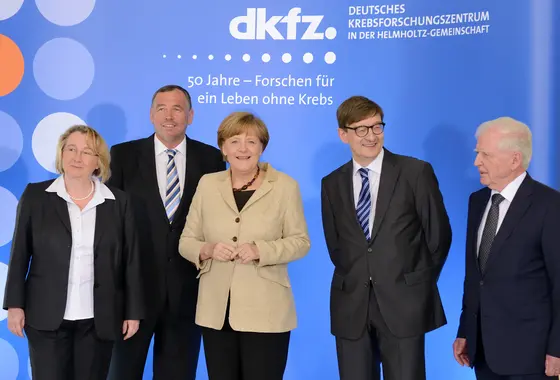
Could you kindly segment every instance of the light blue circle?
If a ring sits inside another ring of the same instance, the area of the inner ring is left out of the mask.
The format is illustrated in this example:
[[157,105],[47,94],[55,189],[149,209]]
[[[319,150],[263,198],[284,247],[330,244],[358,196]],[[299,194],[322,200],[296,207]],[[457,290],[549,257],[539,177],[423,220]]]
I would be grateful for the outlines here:
[[15,224],[16,213],[17,209],[18,201],[16,197],[12,193],[6,189],[0,186],[0,203],[2,210],[0,213],[0,247],[8,243],[12,240]]
[[47,42],[38,49],[33,62],[33,70],[35,79],[41,90],[51,97],[58,100],[69,100],[77,98],[87,91],[92,84],[95,70],[93,58],[87,49],[81,44],[73,39],[65,38],[56,38]]
[[21,129],[15,120],[7,113],[0,111],[0,124],[2,131],[2,136],[0,140],[0,172],[7,170],[15,164],[21,155],[23,148],[23,137]]
[[0,339],[0,357],[2,361],[1,378],[3,380],[16,380],[19,372],[19,359],[16,350],[6,340]]
[[79,24],[89,17],[95,6],[95,0],[36,0],[37,7],[41,14],[49,21],[60,26],[71,26]]

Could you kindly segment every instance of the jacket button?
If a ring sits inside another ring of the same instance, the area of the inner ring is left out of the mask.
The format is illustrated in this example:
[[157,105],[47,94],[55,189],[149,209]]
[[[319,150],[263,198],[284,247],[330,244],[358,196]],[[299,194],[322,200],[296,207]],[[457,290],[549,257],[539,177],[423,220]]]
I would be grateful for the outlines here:
[[235,220],[236,223],[239,223],[240,222],[240,218],[238,216]]
[[237,237],[234,236],[232,239],[233,242],[237,242]]
[[94,283],[94,288],[99,288],[99,284],[98,283]]
[[483,286],[484,285],[484,281],[482,280],[479,282],[480,286]]
[[372,248],[368,248],[368,252],[372,252],[373,251]]
[[365,281],[367,282],[364,282],[364,286],[365,288],[369,287],[369,281]]

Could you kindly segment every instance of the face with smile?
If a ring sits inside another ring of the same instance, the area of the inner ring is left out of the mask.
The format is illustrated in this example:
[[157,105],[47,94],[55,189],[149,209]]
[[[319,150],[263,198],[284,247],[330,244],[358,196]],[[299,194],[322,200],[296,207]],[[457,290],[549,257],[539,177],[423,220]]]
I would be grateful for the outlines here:
[[98,156],[88,143],[86,134],[79,132],[74,132],[68,136],[68,138],[62,150],[62,166],[64,174],[68,177],[73,178],[80,178],[84,179],[89,178],[93,175],[94,171],[99,168]]
[[250,173],[256,169],[260,157],[263,151],[263,144],[254,132],[250,130],[233,136],[225,140],[222,146],[222,152],[229,163],[232,171],[240,173]]
[[[342,141],[350,146],[353,157],[360,165],[365,166],[369,165],[380,153],[384,142],[384,125],[380,114],[375,115],[349,125],[345,128],[338,128],[339,136]],[[365,135],[366,129],[361,127],[373,127],[368,129]]]
[[155,128],[155,132],[157,137],[163,144],[169,148],[175,148],[184,138],[186,129],[192,122],[194,114],[186,96],[182,91],[175,89],[175,90],[158,93],[155,97],[150,112],[150,119]]

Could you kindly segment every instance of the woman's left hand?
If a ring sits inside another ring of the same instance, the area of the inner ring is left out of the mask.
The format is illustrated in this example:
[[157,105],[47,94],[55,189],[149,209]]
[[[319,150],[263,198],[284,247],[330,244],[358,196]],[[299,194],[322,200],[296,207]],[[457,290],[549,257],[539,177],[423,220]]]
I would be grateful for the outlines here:
[[123,326],[122,333],[127,335],[124,336],[124,340],[126,340],[132,337],[138,331],[140,322],[139,320],[126,320],[123,322]]
[[259,260],[260,256],[259,253],[258,248],[255,244],[251,243],[245,243],[240,246],[235,250],[234,255],[234,259],[237,258],[241,261],[242,264],[246,264],[252,261]]

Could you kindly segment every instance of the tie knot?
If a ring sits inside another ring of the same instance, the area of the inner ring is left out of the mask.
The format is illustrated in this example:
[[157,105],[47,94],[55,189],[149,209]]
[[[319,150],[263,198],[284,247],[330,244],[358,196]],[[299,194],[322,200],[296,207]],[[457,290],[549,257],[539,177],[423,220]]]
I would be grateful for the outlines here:
[[167,149],[166,152],[168,155],[169,156],[172,158],[176,155],[177,151],[173,149]]
[[362,179],[367,179],[368,177],[368,169],[364,168],[360,168],[359,170],[360,176],[361,174]]
[[497,193],[492,196],[492,205],[498,205],[505,199],[501,194]]

